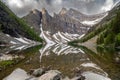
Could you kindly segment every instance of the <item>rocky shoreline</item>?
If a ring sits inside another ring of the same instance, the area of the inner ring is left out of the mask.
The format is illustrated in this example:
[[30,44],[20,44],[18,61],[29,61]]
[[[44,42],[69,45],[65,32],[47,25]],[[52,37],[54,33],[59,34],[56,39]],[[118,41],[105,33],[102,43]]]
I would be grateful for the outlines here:
[[63,75],[62,74],[60,71],[56,70],[51,70],[48,68],[44,68],[32,69],[28,72],[25,71],[25,70],[18,68],[14,70],[10,75],[3,79],[4,80],[85,80],[85,77],[80,74],[75,76],[76,77],[74,77],[70,79],[70,78]]

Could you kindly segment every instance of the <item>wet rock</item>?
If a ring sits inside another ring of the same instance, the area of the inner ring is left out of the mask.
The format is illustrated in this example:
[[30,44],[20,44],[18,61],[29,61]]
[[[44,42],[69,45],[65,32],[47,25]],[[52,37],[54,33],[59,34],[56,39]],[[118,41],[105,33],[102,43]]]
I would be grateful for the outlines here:
[[61,80],[61,72],[60,72],[56,70],[51,70],[49,71],[37,79],[40,80]]
[[45,73],[45,70],[41,68],[34,70],[32,74],[33,76],[38,77]]

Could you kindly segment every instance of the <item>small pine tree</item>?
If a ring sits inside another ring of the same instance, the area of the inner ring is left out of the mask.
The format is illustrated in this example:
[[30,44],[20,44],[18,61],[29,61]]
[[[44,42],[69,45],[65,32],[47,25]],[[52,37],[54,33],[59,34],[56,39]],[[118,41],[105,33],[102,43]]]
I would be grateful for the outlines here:
[[110,32],[105,39],[104,44],[107,45],[115,43],[115,34],[111,32]]
[[102,34],[104,33],[100,34],[99,38],[97,40],[97,44],[103,44],[104,42],[104,34]]
[[116,36],[115,40],[115,44],[116,48],[118,46],[120,46],[120,33]]
[[120,31],[120,11],[118,11],[116,17],[112,23],[112,31],[116,34],[118,34]]

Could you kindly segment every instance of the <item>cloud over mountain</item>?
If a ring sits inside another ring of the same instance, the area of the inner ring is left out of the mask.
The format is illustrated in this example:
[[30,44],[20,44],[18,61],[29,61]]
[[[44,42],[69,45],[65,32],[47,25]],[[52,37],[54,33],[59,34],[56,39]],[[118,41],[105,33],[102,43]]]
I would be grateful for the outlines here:
[[86,14],[94,14],[109,10],[116,1],[119,1],[117,0],[3,0],[3,2],[5,2],[14,13],[21,17],[25,15],[30,11],[33,9],[37,9],[41,10],[41,8],[45,8],[52,14],[54,12],[59,12],[61,8],[65,7],[68,8],[74,8]]

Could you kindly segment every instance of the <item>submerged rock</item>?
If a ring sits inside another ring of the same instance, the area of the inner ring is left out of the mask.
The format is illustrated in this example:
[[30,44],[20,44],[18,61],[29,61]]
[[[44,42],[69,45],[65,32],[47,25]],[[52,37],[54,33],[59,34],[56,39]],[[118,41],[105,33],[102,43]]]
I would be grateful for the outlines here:
[[61,78],[61,72],[60,72],[56,70],[51,70],[49,71],[37,79],[40,80],[61,80],[62,76]]

